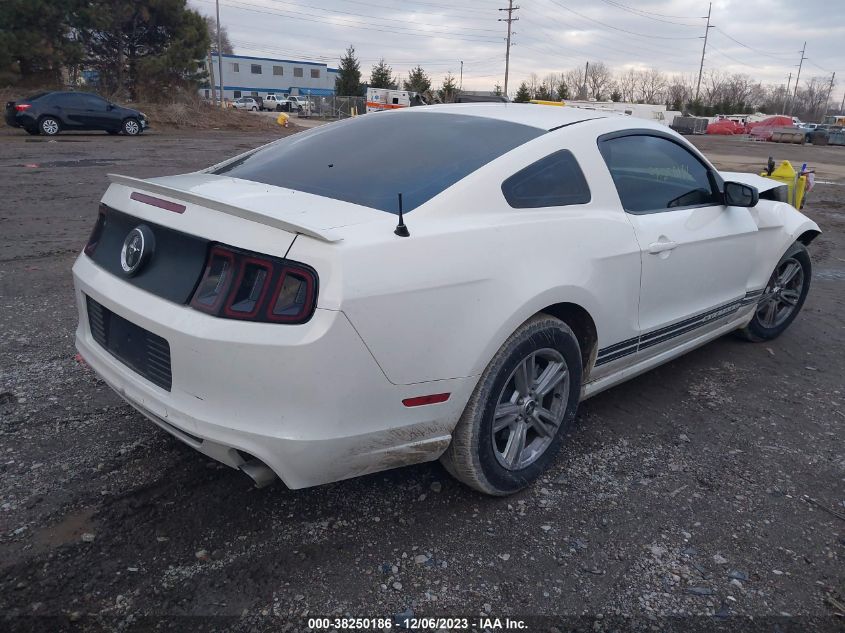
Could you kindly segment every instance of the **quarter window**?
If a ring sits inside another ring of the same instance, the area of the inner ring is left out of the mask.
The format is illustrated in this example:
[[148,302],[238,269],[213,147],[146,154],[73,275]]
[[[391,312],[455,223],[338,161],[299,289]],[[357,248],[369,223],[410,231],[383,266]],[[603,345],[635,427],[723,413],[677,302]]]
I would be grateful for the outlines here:
[[303,69],[301,68],[294,68],[293,71],[294,77],[303,77]]
[[257,64],[251,64],[251,74],[262,74],[262,69],[261,65]]
[[599,147],[612,177],[624,209],[632,213],[659,212],[682,207],[714,205],[720,203],[707,167],[688,150],[677,143],[665,138],[647,135],[631,135],[600,141]]
[[560,150],[522,169],[503,182],[502,191],[509,205],[515,208],[533,208],[562,206],[588,203],[592,197],[584,175],[572,153],[567,150]]

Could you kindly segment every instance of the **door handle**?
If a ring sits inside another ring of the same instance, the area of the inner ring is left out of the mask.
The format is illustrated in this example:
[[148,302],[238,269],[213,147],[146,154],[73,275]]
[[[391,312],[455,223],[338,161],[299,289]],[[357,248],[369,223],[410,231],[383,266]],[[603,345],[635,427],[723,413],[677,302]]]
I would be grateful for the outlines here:
[[659,241],[653,243],[649,245],[648,249],[650,254],[658,254],[664,252],[670,251],[677,247],[677,243],[673,241]]

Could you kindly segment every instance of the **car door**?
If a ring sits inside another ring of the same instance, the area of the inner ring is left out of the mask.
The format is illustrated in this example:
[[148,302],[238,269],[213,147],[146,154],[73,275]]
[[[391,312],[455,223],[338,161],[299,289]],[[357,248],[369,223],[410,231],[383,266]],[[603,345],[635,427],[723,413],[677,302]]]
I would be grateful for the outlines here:
[[90,94],[80,95],[82,102],[82,111],[81,116],[82,126],[86,129],[98,130],[117,129],[119,126],[119,117],[110,106],[109,102],[96,95]]
[[51,97],[50,102],[51,108],[60,119],[63,127],[81,129],[84,125],[84,104],[83,95],[76,93],[57,93]]
[[673,136],[655,131],[627,132],[602,136],[599,146],[629,220],[633,226],[641,252],[641,283],[639,308],[640,338],[639,355],[658,354],[723,324],[740,308],[739,302],[745,297],[752,268],[758,228],[748,208],[727,206],[723,202],[721,177],[695,151]]

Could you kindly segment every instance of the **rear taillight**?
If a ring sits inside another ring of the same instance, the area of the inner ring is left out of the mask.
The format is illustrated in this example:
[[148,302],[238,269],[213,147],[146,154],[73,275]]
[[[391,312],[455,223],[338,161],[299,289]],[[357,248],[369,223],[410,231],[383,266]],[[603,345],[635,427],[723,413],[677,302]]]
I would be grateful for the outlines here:
[[31,108],[31,104],[17,104],[14,106],[16,111],[19,112],[24,111],[30,108]]
[[218,317],[263,322],[304,323],[310,319],[316,306],[318,280],[316,272],[303,264],[252,253],[243,252],[221,245],[214,245],[209,251],[204,272],[190,302],[193,308]]
[[89,256],[93,256],[101,238],[104,229],[108,207],[101,203],[99,207],[97,220],[93,228],[88,241],[84,249],[85,254]]

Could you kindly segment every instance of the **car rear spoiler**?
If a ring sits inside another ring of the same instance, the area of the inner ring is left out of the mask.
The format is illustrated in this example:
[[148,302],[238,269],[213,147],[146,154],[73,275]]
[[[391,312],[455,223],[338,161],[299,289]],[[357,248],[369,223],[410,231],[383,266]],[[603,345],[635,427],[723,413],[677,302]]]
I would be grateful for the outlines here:
[[289,232],[302,234],[328,242],[338,242],[342,239],[336,232],[330,229],[311,226],[302,222],[298,218],[294,221],[240,207],[212,198],[200,195],[187,191],[136,178],[118,174],[107,174],[109,180],[113,183],[152,193],[156,193],[198,205],[247,220]]

